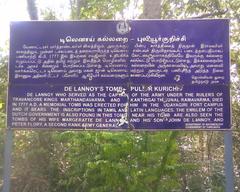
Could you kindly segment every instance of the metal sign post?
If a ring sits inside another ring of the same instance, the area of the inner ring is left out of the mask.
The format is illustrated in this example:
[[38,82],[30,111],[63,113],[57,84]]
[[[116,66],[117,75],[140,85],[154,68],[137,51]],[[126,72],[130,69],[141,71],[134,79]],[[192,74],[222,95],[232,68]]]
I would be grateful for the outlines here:
[[224,143],[225,149],[224,147],[225,163],[225,178],[226,176],[225,182],[226,180],[225,187],[225,191],[228,192],[233,192],[234,190],[234,184],[233,167],[233,153],[232,149],[233,143],[232,135],[232,131],[225,131],[224,134]]
[[3,184],[3,192],[8,192],[10,191],[10,187],[11,165],[11,157],[13,141],[13,130],[9,129],[7,129],[6,132],[5,142],[4,153],[4,167]]

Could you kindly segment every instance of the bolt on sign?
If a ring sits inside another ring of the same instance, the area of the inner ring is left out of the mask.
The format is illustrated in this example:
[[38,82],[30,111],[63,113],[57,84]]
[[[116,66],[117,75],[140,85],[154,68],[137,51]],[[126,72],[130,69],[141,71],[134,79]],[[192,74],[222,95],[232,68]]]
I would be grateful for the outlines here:
[[8,100],[8,128],[17,129],[56,129],[133,130],[169,129],[200,130],[223,130],[231,128],[231,124],[229,56],[229,20],[223,19],[209,19],[205,20],[140,20],[118,21],[105,20],[97,21],[49,21],[11,22],[10,49],[9,85]]

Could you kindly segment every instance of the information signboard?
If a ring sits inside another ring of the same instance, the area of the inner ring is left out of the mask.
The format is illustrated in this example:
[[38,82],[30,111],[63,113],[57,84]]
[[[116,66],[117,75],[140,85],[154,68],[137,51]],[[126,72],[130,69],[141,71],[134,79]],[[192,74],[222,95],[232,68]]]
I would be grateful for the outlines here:
[[25,22],[15,22],[11,23],[10,54],[8,106],[8,128],[24,129],[126,129],[134,129],[138,130],[145,129],[183,129],[222,130],[231,128],[230,94],[229,87],[230,82],[229,67],[229,21],[225,19],[210,19],[206,20],[142,20],[118,21],[91,21],[41,22],[37,21]]

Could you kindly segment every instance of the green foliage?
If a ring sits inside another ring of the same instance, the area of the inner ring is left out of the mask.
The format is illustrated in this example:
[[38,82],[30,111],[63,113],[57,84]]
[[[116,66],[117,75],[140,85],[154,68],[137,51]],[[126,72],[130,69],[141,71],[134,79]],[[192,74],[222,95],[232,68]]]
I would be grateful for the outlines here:
[[[204,14],[209,13],[214,13],[221,12],[226,9],[226,5],[224,1],[218,0],[214,0],[210,1],[206,0],[190,0],[184,5],[186,6],[186,10],[189,16],[190,15],[200,15],[204,13]],[[216,15],[217,17],[222,16],[220,15]]]
[[233,124],[233,129],[237,130],[233,132],[233,140],[234,146],[233,151],[234,155],[235,167],[235,173],[237,177],[236,181],[235,179],[235,184],[238,190],[240,189],[240,181],[239,176],[240,178],[240,171],[239,173],[240,167],[240,148],[240,117],[239,119],[240,113],[240,103],[238,102],[234,102],[233,105],[233,118],[232,116]]
[[53,145],[52,134],[45,132],[39,132],[37,133],[33,132],[15,131],[13,164],[18,168],[13,169],[13,174],[15,179],[12,180],[12,191],[24,191],[29,192],[36,191],[49,191],[50,181],[52,180],[48,179],[52,177],[56,179],[54,174],[55,168],[54,166],[56,162],[52,160],[53,149],[52,147]]
[[[5,111],[6,101],[7,85],[8,71],[7,67],[8,61],[8,57],[6,53],[6,50],[8,46],[7,45],[5,49],[1,48],[0,49],[0,103],[3,103],[4,106],[0,108],[0,112],[4,113]],[[2,124],[0,124],[1,128],[2,126]]]
[[75,20],[82,19],[113,19],[116,13],[121,11],[129,5],[130,0],[86,0],[82,1],[78,0],[70,0],[71,10],[71,19]]
[[[63,186],[59,186],[62,190],[65,184],[66,188],[65,191],[77,190],[78,191],[135,191],[141,189],[144,191],[152,191],[154,180],[158,185],[160,181],[157,170],[161,165],[160,159],[164,150],[155,147],[157,143],[159,146],[164,145],[163,135],[147,135],[148,139],[146,137],[146,133],[141,134],[131,133],[104,133],[88,133],[74,134],[70,141],[70,145],[67,141],[67,146],[73,146],[65,154],[66,161],[68,162],[69,167],[65,168],[64,177],[67,180],[62,180]],[[173,171],[169,171],[163,175],[171,175]],[[177,154],[174,154],[170,157],[174,159],[175,164],[177,159],[173,157]],[[66,133],[62,133],[63,136]]]
[[58,20],[56,15],[55,11],[52,10],[48,8],[46,9],[41,11],[41,15],[43,16],[43,20]]
[[6,126],[6,101],[7,83],[7,64],[8,58],[6,54],[6,50],[1,48],[0,49],[0,190],[1,188],[2,183],[1,179],[3,176],[3,162],[4,144],[4,130]]

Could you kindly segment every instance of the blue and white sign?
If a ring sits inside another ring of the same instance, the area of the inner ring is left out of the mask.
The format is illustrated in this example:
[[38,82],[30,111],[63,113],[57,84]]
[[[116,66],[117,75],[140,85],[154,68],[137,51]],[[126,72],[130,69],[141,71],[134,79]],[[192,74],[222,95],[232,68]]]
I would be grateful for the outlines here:
[[229,63],[229,21],[225,19],[210,20],[152,20],[108,21],[91,21],[41,22],[37,21],[25,22],[15,22],[11,23],[10,54],[8,108],[8,128],[31,129],[130,129],[144,130],[157,129],[222,130],[231,128],[230,99],[229,86],[230,82]]

